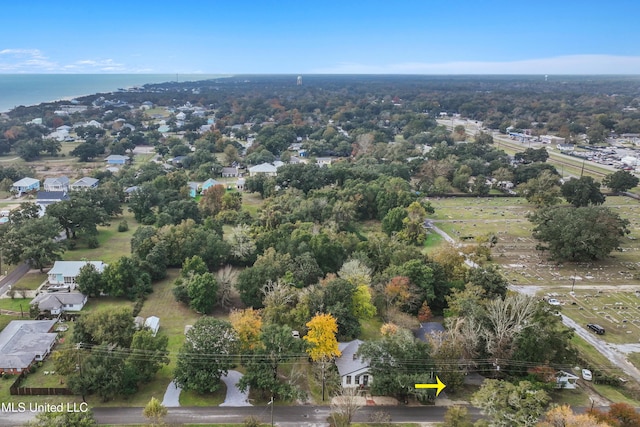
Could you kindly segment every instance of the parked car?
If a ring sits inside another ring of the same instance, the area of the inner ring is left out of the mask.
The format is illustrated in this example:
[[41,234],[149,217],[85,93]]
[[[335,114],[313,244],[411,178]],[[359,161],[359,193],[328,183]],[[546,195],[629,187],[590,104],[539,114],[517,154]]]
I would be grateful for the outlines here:
[[592,381],[592,372],[588,369],[582,369],[582,378],[587,381]]
[[560,301],[554,298],[552,298],[547,301],[550,305],[558,306],[561,305]]
[[591,329],[593,331],[597,334],[599,335],[603,335],[605,333],[605,329],[599,325],[595,324],[587,324],[587,328]]

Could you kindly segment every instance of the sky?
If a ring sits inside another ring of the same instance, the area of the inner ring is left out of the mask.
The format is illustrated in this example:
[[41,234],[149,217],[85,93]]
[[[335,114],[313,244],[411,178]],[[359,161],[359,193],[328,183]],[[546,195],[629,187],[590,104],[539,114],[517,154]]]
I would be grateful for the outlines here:
[[148,0],[68,0],[57,2],[46,0],[2,1],[3,22],[0,28],[0,73],[50,73],[315,74],[640,74],[640,46],[636,20],[640,13],[640,3],[636,0],[538,0],[453,0],[342,0],[256,1],[238,0],[189,0],[152,2]]

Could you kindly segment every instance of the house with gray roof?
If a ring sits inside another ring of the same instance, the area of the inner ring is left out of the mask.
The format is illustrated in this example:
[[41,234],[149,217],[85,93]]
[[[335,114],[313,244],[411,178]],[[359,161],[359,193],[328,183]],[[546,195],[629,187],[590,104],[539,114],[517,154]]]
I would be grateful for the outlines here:
[[201,188],[201,189],[203,192],[208,189],[214,186],[219,185],[224,185],[225,184],[212,178],[210,178],[208,179],[202,183]]
[[107,265],[101,261],[56,261],[48,273],[49,290],[71,290],[75,289],[76,283],[76,279],[80,272],[81,268],[88,264],[93,264],[98,272],[102,273]]
[[44,191],[49,192],[65,192],[69,191],[69,186],[70,182],[69,178],[65,176],[55,177],[46,178],[43,183]]
[[122,165],[126,164],[130,161],[130,157],[128,156],[112,154],[106,157],[105,160],[108,164],[113,165]]
[[359,348],[363,341],[359,340],[352,341],[338,344],[341,352],[341,356],[335,360],[335,363],[341,379],[342,388],[364,387],[368,386],[372,381],[372,377],[369,371],[369,364],[356,355]]
[[96,188],[98,185],[99,180],[95,178],[88,177],[84,177],[71,184],[69,189],[74,190],[84,190],[92,188]]
[[33,363],[44,360],[51,351],[57,339],[57,334],[51,332],[57,320],[13,320],[0,333],[0,373],[19,374],[25,370],[29,369]]
[[277,168],[274,164],[266,163],[262,163],[262,164],[251,167],[248,169],[251,177],[261,174],[268,176],[277,176]]
[[51,315],[58,315],[64,312],[72,311],[75,312],[81,311],[88,299],[87,295],[77,292],[57,292],[55,293],[40,293],[30,303],[31,306],[37,306],[40,312],[47,311],[51,313]]
[[20,195],[30,192],[34,191],[38,191],[40,187],[40,182],[38,179],[27,177],[25,177],[13,183],[12,188],[11,186],[11,191]]

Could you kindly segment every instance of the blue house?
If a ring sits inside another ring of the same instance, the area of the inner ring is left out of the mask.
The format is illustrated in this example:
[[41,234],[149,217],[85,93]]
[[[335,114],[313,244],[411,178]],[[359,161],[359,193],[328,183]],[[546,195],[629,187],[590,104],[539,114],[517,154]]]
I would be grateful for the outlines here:
[[202,191],[204,191],[211,187],[218,185],[225,185],[221,182],[217,181],[212,178],[209,178],[203,183],[201,187]]
[[19,195],[30,192],[37,191],[40,189],[40,181],[36,179],[28,177],[26,177],[18,181],[14,182],[11,188],[11,191],[16,193]]
[[130,159],[130,157],[121,155],[109,155],[105,160],[108,164],[113,165],[123,165],[127,163]]

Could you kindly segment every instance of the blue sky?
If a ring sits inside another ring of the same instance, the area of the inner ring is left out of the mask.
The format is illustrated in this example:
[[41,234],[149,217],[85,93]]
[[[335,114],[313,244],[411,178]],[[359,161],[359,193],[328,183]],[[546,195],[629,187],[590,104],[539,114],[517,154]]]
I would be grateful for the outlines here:
[[139,0],[79,1],[22,0],[2,2],[3,23],[0,27],[0,73],[165,73],[246,74],[281,73],[302,74],[325,73],[462,74],[640,74],[640,44],[638,40],[636,19],[640,12],[640,2],[633,0],[594,1],[590,0],[521,1],[485,0],[439,0],[279,1],[215,0],[143,1]]

